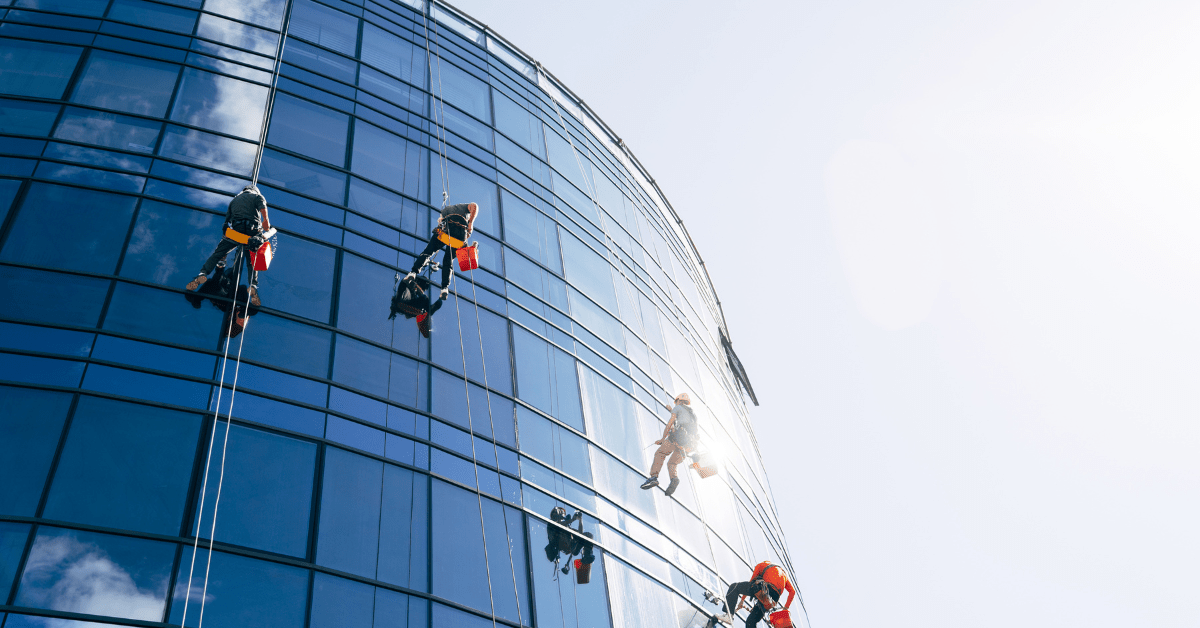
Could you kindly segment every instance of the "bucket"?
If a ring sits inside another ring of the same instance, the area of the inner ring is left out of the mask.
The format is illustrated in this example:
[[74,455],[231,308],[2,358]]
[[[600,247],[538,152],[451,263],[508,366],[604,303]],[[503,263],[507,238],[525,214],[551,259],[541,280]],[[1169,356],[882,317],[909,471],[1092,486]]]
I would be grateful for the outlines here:
[[701,478],[708,478],[717,474],[719,469],[716,460],[715,456],[707,452],[706,453],[695,455],[692,467],[697,471]]
[[457,249],[457,257],[461,271],[468,271],[473,270],[479,267],[478,256],[478,243],[465,247]]
[[793,623],[790,617],[790,613],[788,609],[783,609],[770,614],[768,620],[773,628],[793,628]]
[[256,250],[249,253],[250,259],[252,263],[254,270],[259,271],[267,271],[273,258],[273,248],[270,242],[266,242]]
[[574,559],[574,566],[578,584],[588,584],[590,581],[590,575],[592,564],[590,563],[584,564],[581,559]]

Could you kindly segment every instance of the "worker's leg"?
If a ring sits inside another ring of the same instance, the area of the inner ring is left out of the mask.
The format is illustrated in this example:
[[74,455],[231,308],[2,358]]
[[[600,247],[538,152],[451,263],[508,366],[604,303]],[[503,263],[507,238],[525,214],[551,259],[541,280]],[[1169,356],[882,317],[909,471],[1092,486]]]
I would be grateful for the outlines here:
[[655,453],[651,469],[648,477],[654,478],[658,477],[665,461],[676,451],[676,447],[674,443],[668,439],[665,438]]
[[745,628],[755,628],[764,615],[766,610],[761,603],[756,602],[753,609],[750,612],[746,619],[745,624]]
[[411,269],[411,273],[417,273],[429,258],[433,254],[443,246],[435,233],[430,239],[422,253],[417,256]]
[[683,447],[676,445],[672,454],[667,462],[667,467],[669,476],[673,481],[678,479],[678,466],[685,458]]
[[450,277],[453,271],[453,265],[455,262],[455,249],[449,245],[445,245],[445,254],[443,260],[441,274],[442,272],[442,279],[441,286],[443,290],[449,288]]
[[201,274],[207,275],[211,274],[216,267],[218,262],[226,257],[228,253],[238,246],[238,243],[223,236],[220,241],[216,246],[213,252],[206,261],[202,268]]
[[752,596],[751,582],[746,582],[736,582],[731,584],[727,590],[726,599],[726,611],[732,615],[735,611],[738,599],[742,595]]

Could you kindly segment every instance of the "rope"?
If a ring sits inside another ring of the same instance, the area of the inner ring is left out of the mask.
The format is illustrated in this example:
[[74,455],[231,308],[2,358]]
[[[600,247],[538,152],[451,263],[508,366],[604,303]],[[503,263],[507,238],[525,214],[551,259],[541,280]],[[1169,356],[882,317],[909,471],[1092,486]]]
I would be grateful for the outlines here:
[[[442,208],[446,206],[448,199],[449,178],[446,151],[446,143],[444,125],[445,116],[442,84],[441,78],[440,41],[437,56],[437,74],[438,86],[437,95],[432,97],[436,102],[431,112],[433,118],[435,135],[438,145],[439,168],[442,187]],[[430,79],[432,83],[434,73],[433,66],[433,54],[430,49],[429,24],[429,18],[428,13],[432,11],[433,4],[429,3],[426,11],[422,12],[424,22],[425,42]],[[434,19],[434,37],[437,38],[437,23]],[[441,121],[439,122],[438,109],[441,113]],[[432,84],[430,91],[433,95]]]
[[264,112],[252,175],[252,185],[257,186],[262,158],[268,129],[268,122],[273,109],[278,79],[282,63],[282,55],[290,27],[290,14],[293,0],[288,0],[285,14],[284,27],[280,37],[276,52],[268,101]]

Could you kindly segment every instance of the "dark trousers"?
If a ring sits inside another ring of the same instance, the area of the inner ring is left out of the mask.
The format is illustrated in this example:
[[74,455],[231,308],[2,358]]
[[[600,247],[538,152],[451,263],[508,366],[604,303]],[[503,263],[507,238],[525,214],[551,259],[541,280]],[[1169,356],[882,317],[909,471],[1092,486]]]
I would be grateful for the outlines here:
[[456,250],[449,245],[442,243],[435,232],[431,237],[425,248],[422,252],[415,260],[411,270],[414,273],[418,272],[421,268],[431,256],[443,248],[446,252],[442,264],[441,272],[442,278],[440,287],[444,289],[448,287]]
[[[767,610],[753,595],[752,582],[738,582],[730,585],[726,595],[726,602],[727,610],[731,615],[734,613],[739,596],[745,595],[755,599],[755,604],[748,616],[745,623],[746,628],[755,628],[760,620],[764,617]],[[780,596],[781,592],[768,585],[768,589],[771,599],[777,602]]]
[[[221,261],[227,256],[229,252],[240,246],[240,244],[228,238],[222,237],[222,238],[204,264],[201,272],[205,275],[211,275]],[[245,261],[250,277],[250,285],[257,288],[257,273],[254,269],[248,254],[245,254]]]

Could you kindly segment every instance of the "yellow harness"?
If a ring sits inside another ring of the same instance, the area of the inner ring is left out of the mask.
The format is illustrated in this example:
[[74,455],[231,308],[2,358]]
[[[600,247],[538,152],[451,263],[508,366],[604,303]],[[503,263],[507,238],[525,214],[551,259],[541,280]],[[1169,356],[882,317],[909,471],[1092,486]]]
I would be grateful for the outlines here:
[[464,241],[454,238],[441,229],[440,228],[436,230],[437,238],[439,241],[455,249],[463,248],[466,244]]
[[247,244],[251,236],[237,231],[231,228],[227,228],[225,232],[224,237],[240,244]]

